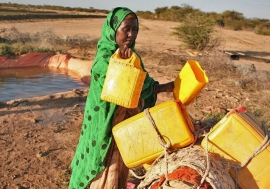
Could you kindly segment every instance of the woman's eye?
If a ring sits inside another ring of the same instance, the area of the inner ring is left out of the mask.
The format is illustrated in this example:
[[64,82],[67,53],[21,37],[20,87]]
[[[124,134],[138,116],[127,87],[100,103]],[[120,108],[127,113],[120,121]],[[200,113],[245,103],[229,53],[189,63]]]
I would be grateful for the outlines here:
[[126,32],[130,31],[130,28],[127,28],[127,27],[122,30]]

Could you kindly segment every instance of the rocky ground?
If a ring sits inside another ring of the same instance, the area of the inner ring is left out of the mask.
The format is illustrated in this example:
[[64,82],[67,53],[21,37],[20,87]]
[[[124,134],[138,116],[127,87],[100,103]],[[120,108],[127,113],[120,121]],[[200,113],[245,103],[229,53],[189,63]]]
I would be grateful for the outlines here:
[[[16,188],[20,189],[31,188],[67,188],[70,175],[69,166],[76,147],[80,132],[87,91],[72,90],[65,93],[55,94],[28,99],[20,99],[0,104],[0,144],[1,148],[0,159],[0,188],[7,189]],[[260,119],[270,126],[270,115],[268,106],[269,102],[270,92],[265,82],[266,89],[259,90],[255,88],[251,90],[244,87],[241,81],[246,79],[242,76],[238,77],[222,68],[223,63],[235,65],[242,70],[247,70],[255,66],[256,70],[265,71],[270,71],[270,64],[256,60],[231,60],[228,55],[208,55],[209,63],[221,64],[220,68],[205,67],[209,78],[209,83],[187,108],[192,118],[201,121],[214,118],[218,118],[233,108],[243,105],[249,108],[258,115]],[[142,55],[146,68],[151,76],[162,83],[174,80],[187,59],[197,59],[205,62],[202,56],[183,48],[181,42],[171,35],[172,28],[178,25],[178,23],[152,20],[142,20],[137,45],[137,49]],[[7,23],[0,23],[0,27],[15,27],[20,30],[31,32],[41,31],[45,29],[51,29],[61,37],[78,33],[86,33],[95,38],[99,38],[103,19],[92,19],[90,20],[71,20]],[[239,31],[239,32],[217,29],[226,42],[222,50],[238,51],[244,53],[250,53],[260,58],[270,58],[270,37],[264,36],[258,36],[251,32]],[[158,103],[174,99],[171,93],[160,93],[158,97]],[[228,73],[226,77],[221,78],[211,73],[219,71]]]

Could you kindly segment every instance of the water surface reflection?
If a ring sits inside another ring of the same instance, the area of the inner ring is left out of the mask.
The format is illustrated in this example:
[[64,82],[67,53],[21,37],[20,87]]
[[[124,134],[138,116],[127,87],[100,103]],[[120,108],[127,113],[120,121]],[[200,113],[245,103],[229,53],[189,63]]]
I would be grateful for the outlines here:
[[82,82],[79,78],[75,77],[72,73],[67,70],[54,69],[50,68],[34,67],[26,67],[22,68],[0,68],[0,101],[4,102],[15,99],[24,98],[29,98],[38,96],[42,96],[56,93],[61,92],[69,91],[75,89],[79,89],[81,90],[86,89],[90,86]]

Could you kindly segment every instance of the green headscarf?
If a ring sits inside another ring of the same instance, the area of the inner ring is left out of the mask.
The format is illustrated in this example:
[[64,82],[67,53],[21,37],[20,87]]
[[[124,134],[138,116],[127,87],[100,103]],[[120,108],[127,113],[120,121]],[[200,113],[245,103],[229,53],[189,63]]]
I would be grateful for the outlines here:
[[[127,8],[123,7],[117,7],[109,13],[103,25],[101,38],[97,45],[97,51],[93,66],[91,70],[91,80],[90,89],[87,98],[85,107],[84,118],[81,130],[81,133],[74,157],[71,164],[72,174],[70,179],[69,188],[72,189],[85,188],[106,166],[105,158],[112,140],[112,128],[115,115],[115,112],[117,105],[112,103],[106,102],[100,99],[100,97],[110,58],[113,53],[119,48],[115,39],[117,29],[128,14],[132,14],[136,15],[134,12]],[[156,83],[147,73],[140,99],[144,99],[145,103],[145,108],[154,106],[157,96],[153,91],[153,85]],[[135,42],[131,47],[134,52]],[[141,65],[144,70],[144,68],[142,61]]]

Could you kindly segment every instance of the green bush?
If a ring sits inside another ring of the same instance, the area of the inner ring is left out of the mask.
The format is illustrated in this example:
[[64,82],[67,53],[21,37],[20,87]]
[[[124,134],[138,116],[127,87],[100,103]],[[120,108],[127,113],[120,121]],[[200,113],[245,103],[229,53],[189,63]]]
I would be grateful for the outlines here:
[[199,9],[195,9],[191,6],[187,4],[184,4],[180,7],[176,6],[172,6],[171,8],[166,7],[156,8],[155,11],[156,18],[158,19],[171,21],[175,21],[182,22],[188,14],[191,14],[202,13]]
[[252,31],[257,27],[255,26],[259,25],[260,21],[257,19],[248,19],[244,21],[244,29],[248,30],[252,30]]
[[255,33],[261,35],[268,35],[269,37],[270,33],[270,24],[261,24],[255,27]]
[[175,31],[172,33],[175,35],[182,41],[188,46],[186,47],[196,50],[202,50],[207,47],[210,41],[211,36],[215,24],[215,20],[212,18],[206,16],[205,14],[196,13],[194,14],[188,14],[183,21],[183,23],[178,27],[174,28]]
[[225,27],[226,27],[233,30],[237,31],[242,30],[244,25],[244,21],[243,20],[239,20],[225,19]]
[[224,112],[220,112],[222,113],[211,114],[213,113],[204,113],[204,117],[205,115],[206,119],[209,119],[216,120],[216,122],[220,121],[222,118],[226,116],[226,113]]
[[33,45],[29,44],[27,44],[15,43],[17,44],[13,44],[12,47],[13,51],[16,56],[21,56],[19,55],[25,54],[29,52],[50,52],[54,51],[54,49],[46,47],[37,47]]
[[50,48],[40,47],[35,47],[34,45],[18,43],[17,43],[10,45],[4,44],[0,45],[0,56],[5,56],[12,57],[19,56],[23,54],[25,54],[31,52],[50,52],[54,51],[54,50]]
[[15,54],[12,48],[13,47],[8,46],[10,45],[2,44],[0,47],[0,56],[14,56]]
[[270,36],[270,29],[264,29],[258,28],[260,29],[255,29],[255,33],[261,35],[265,35]]
[[137,11],[136,14],[140,17],[146,19],[154,19],[155,17],[155,16],[152,12],[148,11],[143,12],[145,11]]
[[253,113],[256,117],[260,117],[263,116],[263,111],[260,109],[255,109],[253,112]]

